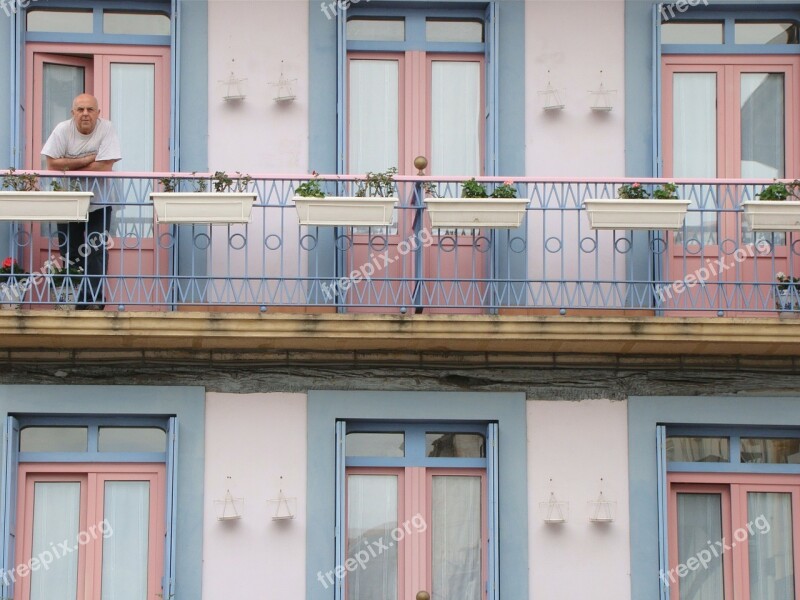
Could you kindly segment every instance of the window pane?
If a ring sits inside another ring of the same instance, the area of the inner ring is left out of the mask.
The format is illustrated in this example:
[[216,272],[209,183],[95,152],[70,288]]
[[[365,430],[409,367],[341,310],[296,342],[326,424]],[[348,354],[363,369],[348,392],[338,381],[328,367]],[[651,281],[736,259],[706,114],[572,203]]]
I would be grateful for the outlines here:
[[730,462],[729,438],[721,437],[681,437],[667,436],[667,461],[674,462]]
[[170,35],[170,20],[168,16],[160,13],[132,13],[104,11],[103,16],[103,27],[104,33],[111,34],[156,35]]
[[[398,525],[397,512],[398,485],[396,476],[380,475],[349,475],[347,479],[347,551],[348,559],[360,558],[364,565],[347,573],[347,600],[390,599],[397,598],[398,546],[390,535]],[[381,549],[371,555],[376,548]],[[366,552],[368,561],[363,558]]]
[[26,427],[20,431],[20,452],[86,452],[88,447],[88,431],[86,427]]
[[[699,552],[709,552],[709,547],[722,540],[721,499],[720,494],[677,494],[678,540],[678,565],[686,565],[691,558],[696,561]],[[680,600],[722,600],[724,596],[722,553],[715,554],[704,569],[690,570],[679,579]]]
[[[59,547],[65,541],[70,549],[77,543],[80,524],[80,482],[34,482],[32,557],[40,557],[44,551],[52,554],[52,547]],[[31,581],[30,600],[77,600],[78,552],[62,553],[60,558],[51,562],[45,569],[39,569],[30,573]],[[18,543],[16,548],[21,552],[22,544]],[[17,560],[17,564],[23,564],[23,560]]]
[[369,19],[356,18],[347,20],[347,39],[353,41],[404,41],[405,37],[404,23],[404,19]]
[[27,13],[27,31],[32,32],[51,32],[74,33],[93,33],[93,15],[92,11],[69,10],[29,10]]
[[135,428],[113,427],[100,427],[99,432],[99,439],[98,448],[100,452],[166,452],[166,432],[159,428]]
[[348,170],[352,173],[381,172],[398,165],[399,83],[399,66],[396,60],[358,60],[350,60],[349,109],[349,153]]
[[800,463],[800,439],[794,438],[741,438],[741,462],[750,463],[776,463],[783,464],[790,463],[795,464]]
[[[681,178],[715,178],[717,174],[717,80],[716,73],[674,73],[673,78],[673,176]],[[716,244],[717,214],[714,210],[698,211],[698,199],[692,198],[693,203],[685,221],[686,239],[699,240],[705,244]],[[676,233],[676,242],[684,243],[683,231]]]
[[792,547],[792,510],[790,493],[748,493],[748,519],[753,523],[752,534],[748,528],[748,545],[750,584],[750,598],[762,600],[794,600],[794,563]]
[[481,458],[485,457],[485,445],[484,436],[480,434],[468,433],[426,433],[426,456],[431,457],[460,457]]
[[472,176],[481,174],[482,161],[481,150],[481,133],[484,123],[481,107],[481,63],[473,61],[438,61],[432,63],[431,95],[431,174],[436,175],[465,175]]
[[150,481],[106,481],[104,488],[104,518],[107,523],[105,531],[109,532],[108,536],[103,535],[102,566],[102,600],[141,600],[148,597],[147,585],[150,517],[149,510]]
[[769,45],[796,44],[800,43],[798,36],[798,25],[791,22],[737,22],[735,24],[735,44],[767,44]]
[[723,22],[671,22],[669,23],[663,23],[661,27],[661,40],[662,44],[723,44]]
[[482,43],[484,39],[483,23],[479,21],[461,20],[433,19],[426,19],[426,41],[431,42],[453,42]]
[[355,432],[346,434],[346,456],[404,457],[404,433],[367,433]]
[[[145,64],[114,62],[110,66],[111,95],[110,118],[118,134],[122,159],[115,164],[115,169],[119,171],[148,172],[154,169],[155,105],[155,65]],[[122,237],[127,236],[151,237],[153,233],[152,228],[152,207],[140,206],[141,200],[134,189],[126,189],[122,197],[118,196],[114,201],[126,204],[117,208],[114,215],[115,235]]]
[[456,476],[433,476],[432,496],[432,593],[431,598],[478,600],[482,599],[481,572],[481,482],[480,477]]
[[785,166],[784,154],[785,144],[784,74],[780,73],[742,73],[741,78],[741,177],[746,178],[784,178]]

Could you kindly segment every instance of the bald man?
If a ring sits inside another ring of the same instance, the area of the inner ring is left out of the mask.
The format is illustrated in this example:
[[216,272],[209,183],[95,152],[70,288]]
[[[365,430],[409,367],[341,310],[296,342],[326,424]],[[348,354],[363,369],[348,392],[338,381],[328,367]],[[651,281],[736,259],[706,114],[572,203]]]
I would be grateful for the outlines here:
[[[66,171],[111,171],[115,162],[121,159],[120,144],[111,122],[101,118],[97,99],[89,94],[80,94],[74,99],[71,112],[72,118],[62,122],[56,126],[42,149],[49,170]],[[104,310],[104,287],[102,283],[107,261],[107,251],[103,243],[110,235],[111,206],[93,205],[89,214],[88,224],[77,222],[58,224],[59,238],[59,249],[67,264],[82,267],[88,276],[80,291],[78,309]],[[85,251],[80,251],[82,245]]]

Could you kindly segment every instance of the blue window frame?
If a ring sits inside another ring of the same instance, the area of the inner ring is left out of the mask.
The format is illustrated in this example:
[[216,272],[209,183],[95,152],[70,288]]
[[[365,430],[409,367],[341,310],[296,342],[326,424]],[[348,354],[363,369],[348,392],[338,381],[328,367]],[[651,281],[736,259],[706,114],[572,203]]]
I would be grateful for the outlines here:
[[[129,463],[142,463],[149,462],[166,463],[166,493],[165,502],[166,530],[162,590],[171,597],[174,591],[176,578],[175,545],[177,522],[177,457],[178,423],[176,417],[80,416],[11,416],[7,417],[5,431],[5,460],[3,464],[2,493],[4,510],[2,517],[2,547],[0,551],[0,562],[6,574],[12,572],[16,565],[15,548],[18,475],[19,463],[44,462],[95,463],[100,462]],[[101,452],[98,446],[99,432],[102,427],[127,428],[154,428],[163,429],[166,435],[165,452]],[[85,452],[20,452],[20,433],[28,427],[57,428],[86,428],[87,443]],[[0,582],[4,597],[12,598],[14,593],[14,578],[2,578]]]
[[25,41],[37,42],[149,45],[171,45],[171,35],[156,35],[110,34],[104,32],[104,13],[110,12],[141,13],[156,13],[171,17],[171,5],[169,1],[116,2],[112,0],[93,2],[84,2],[72,0],[38,0],[28,6],[28,11],[77,9],[92,11],[93,31],[89,33],[45,32],[25,31]]
[[800,54],[800,44],[795,43],[785,44],[735,44],[735,32],[736,24],[749,23],[790,22],[796,24],[800,23],[800,15],[799,11],[769,9],[745,10],[722,9],[714,7],[691,6],[682,13],[678,11],[670,4],[665,4],[655,7],[659,18],[657,22],[660,26],[666,23],[721,22],[723,30],[723,43],[695,44],[661,44],[661,54]]
[[[351,421],[338,420],[336,427],[336,565],[344,565],[347,557],[346,550],[345,497],[347,467],[380,467],[475,468],[486,469],[487,485],[487,526],[489,538],[487,544],[487,600],[499,600],[499,550],[498,455],[498,422],[483,423],[450,421],[442,422],[421,422]],[[485,435],[484,456],[479,458],[449,457],[429,457],[426,452],[426,434],[447,432]],[[383,457],[356,457],[347,455],[346,444],[347,434],[360,432],[371,433],[401,433],[405,436],[403,458]],[[343,581],[341,578],[335,588],[334,600],[341,600],[345,597]]]

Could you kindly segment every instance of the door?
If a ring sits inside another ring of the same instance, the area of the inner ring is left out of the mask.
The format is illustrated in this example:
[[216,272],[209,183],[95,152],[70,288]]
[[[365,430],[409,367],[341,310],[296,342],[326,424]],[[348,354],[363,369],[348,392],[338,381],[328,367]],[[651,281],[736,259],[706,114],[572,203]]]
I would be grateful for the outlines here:
[[[797,177],[800,139],[795,130],[800,120],[798,113],[800,58],[791,56],[675,56],[663,57],[663,103],[664,177],[699,179],[780,179]],[[667,311],[693,308],[710,315],[721,309],[730,314],[754,314],[743,309],[755,306],[770,308],[773,272],[794,273],[799,265],[790,260],[791,239],[781,232],[758,234],[748,231],[741,217],[742,187],[731,184],[687,186],[693,206],[682,231],[669,234],[671,242],[665,277],[667,281],[679,280],[688,274],[700,274],[704,284],[691,287],[667,299],[664,305]]]
[[[400,175],[414,175],[413,160],[422,154],[429,159],[428,173],[445,177],[482,175],[484,163],[484,129],[485,93],[484,58],[482,54],[438,53],[410,50],[403,52],[348,52],[348,67],[348,172],[360,174],[396,167]],[[375,278],[389,280],[384,283],[362,282],[352,286],[345,301],[355,303],[411,306],[416,300],[441,307],[485,304],[484,286],[470,281],[484,279],[488,270],[487,234],[478,230],[432,231],[434,243],[427,249],[423,261],[416,263],[414,252],[402,252],[401,242],[413,241],[416,210],[412,208],[415,190],[413,185],[401,183],[397,185],[401,208],[397,211],[393,225],[388,228],[353,228],[352,233],[352,251],[347,254],[345,272],[349,273],[368,263],[380,265]],[[407,282],[420,275],[430,281],[420,288],[411,287]],[[422,224],[430,231],[429,221]],[[457,279],[468,280],[459,285]]]
[[[169,48],[156,46],[135,46],[48,44],[27,44],[28,73],[34,74],[28,81],[27,92],[32,101],[32,110],[27,113],[28,148],[26,168],[43,169],[40,150],[56,123],[70,118],[72,99],[79,93],[91,93],[98,98],[101,118],[112,120],[119,138],[123,158],[115,164],[114,171],[142,174],[169,169]],[[102,196],[110,204],[112,214],[107,272],[106,294],[116,304],[165,304],[165,293],[155,276],[169,274],[169,258],[167,249],[155,243],[159,236],[169,232],[167,228],[155,225],[152,207],[147,206],[147,180],[106,179],[94,183],[95,200]],[[58,238],[54,223],[45,223],[34,231],[34,254],[25,263],[38,272],[52,255],[58,256]]]
[[20,464],[16,569],[17,597],[23,600],[104,600],[110,598],[121,600],[148,600],[161,594],[161,577],[163,569],[164,511],[164,466],[153,464],[35,464]]
[[487,563],[486,556],[486,488],[485,471],[477,469],[447,469],[416,467],[407,467],[400,469],[378,469],[350,468],[347,472],[347,526],[346,596],[347,600],[402,600],[415,597],[419,591],[428,591],[432,599],[484,600],[486,596]]

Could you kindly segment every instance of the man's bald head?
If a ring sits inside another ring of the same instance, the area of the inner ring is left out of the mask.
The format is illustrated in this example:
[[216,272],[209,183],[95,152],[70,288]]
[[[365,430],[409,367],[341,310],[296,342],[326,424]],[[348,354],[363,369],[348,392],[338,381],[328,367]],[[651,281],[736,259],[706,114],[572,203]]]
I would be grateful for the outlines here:
[[97,99],[92,94],[80,94],[73,100],[72,111],[72,115],[75,125],[79,132],[85,135],[92,133],[94,131],[100,112]]

